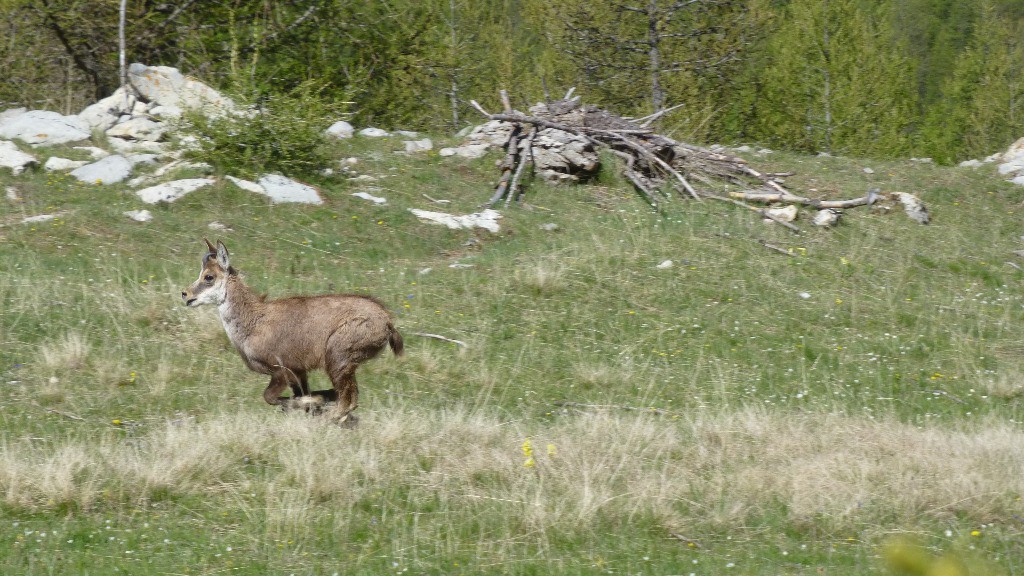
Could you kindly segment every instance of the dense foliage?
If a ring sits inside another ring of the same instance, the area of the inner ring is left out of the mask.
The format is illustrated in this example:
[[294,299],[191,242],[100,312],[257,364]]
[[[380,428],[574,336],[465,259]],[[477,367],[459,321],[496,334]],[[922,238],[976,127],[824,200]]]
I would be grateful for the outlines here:
[[[378,2],[233,0],[219,2],[129,0],[127,18],[128,60],[178,67],[221,87],[253,86],[269,95],[286,94],[311,79],[326,85],[330,106],[350,102],[357,123],[415,129],[454,130],[479,119],[467,103],[474,98],[495,107],[498,88],[509,89],[518,107],[575,86],[585,99],[623,114],[646,114],[664,106],[683,105],[663,120],[661,130],[698,141],[752,141],[792,150],[886,157],[928,155],[945,162],[992,153],[1024,133],[1024,5],[1014,0],[640,0],[594,2],[587,0],[405,0]],[[118,86],[117,0],[0,0],[0,72],[6,80],[0,88],[2,104],[75,111]]]

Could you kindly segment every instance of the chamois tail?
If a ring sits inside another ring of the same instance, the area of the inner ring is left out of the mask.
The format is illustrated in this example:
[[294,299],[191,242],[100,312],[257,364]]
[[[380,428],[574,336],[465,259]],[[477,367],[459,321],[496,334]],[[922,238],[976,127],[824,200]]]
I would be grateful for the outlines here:
[[389,332],[388,337],[389,344],[395,356],[401,356],[404,352],[404,342],[402,336],[390,322],[388,325]]

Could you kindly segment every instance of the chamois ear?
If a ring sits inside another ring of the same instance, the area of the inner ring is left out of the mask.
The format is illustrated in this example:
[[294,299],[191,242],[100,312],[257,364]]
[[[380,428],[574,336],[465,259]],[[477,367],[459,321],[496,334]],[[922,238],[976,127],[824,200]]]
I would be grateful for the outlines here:
[[202,260],[202,264],[205,266],[209,259],[215,257],[216,253],[216,249],[213,246],[208,239],[204,238],[204,240],[209,250],[203,255]]
[[216,252],[218,264],[225,270],[230,269],[229,254],[225,246],[222,242],[218,240]]

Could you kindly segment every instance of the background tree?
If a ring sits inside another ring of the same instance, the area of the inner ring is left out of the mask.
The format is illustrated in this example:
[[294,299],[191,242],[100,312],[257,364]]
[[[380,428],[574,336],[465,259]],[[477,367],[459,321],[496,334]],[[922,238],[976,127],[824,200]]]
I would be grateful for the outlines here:
[[877,2],[854,0],[793,0],[785,9],[777,26],[760,49],[760,56],[748,70],[749,92],[736,102],[747,105],[740,113],[747,137],[776,146],[813,152],[818,151],[856,155],[900,155],[910,150],[910,134],[915,112],[914,67],[903,55],[892,30],[887,10]]
[[704,133],[714,132],[703,112],[716,107],[715,102],[737,68],[751,24],[747,2],[724,0],[636,0],[629,2],[592,2],[577,0],[560,0],[547,3],[547,37],[575,64],[577,82],[590,100],[626,114],[648,114],[669,105],[685,104],[686,112],[677,116],[683,130],[692,130],[701,125]]
[[956,61],[952,74],[943,85],[941,101],[930,108],[922,135],[923,148],[931,155],[947,163],[967,157],[985,156],[1024,136],[1024,27],[1020,18],[1013,18],[1013,9],[988,0],[983,0],[976,5],[975,25],[967,48]]

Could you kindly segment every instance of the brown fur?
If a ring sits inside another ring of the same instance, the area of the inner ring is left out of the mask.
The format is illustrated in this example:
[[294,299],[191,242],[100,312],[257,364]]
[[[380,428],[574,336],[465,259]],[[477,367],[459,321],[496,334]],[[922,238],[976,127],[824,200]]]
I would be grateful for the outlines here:
[[353,294],[333,294],[313,296],[294,296],[270,300],[253,292],[230,265],[227,250],[220,241],[216,249],[207,241],[209,252],[203,258],[203,266],[199,278],[181,295],[187,305],[216,304],[226,332],[247,366],[255,372],[270,375],[271,379],[263,394],[265,401],[273,405],[281,404],[283,389],[290,387],[295,397],[309,395],[307,372],[324,368],[332,382],[334,390],[314,393],[326,400],[337,400],[337,418],[344,422],[358,405],[358,390],[355,373],[360,364],[375,357],[389,345],[396,356],[403,353],[403,339],[394,326],[389,312],[381,302],[373,297]]

